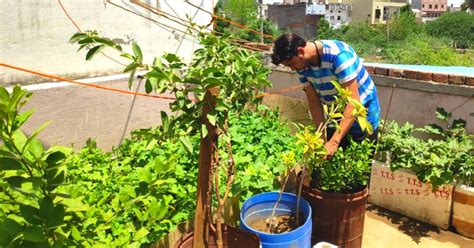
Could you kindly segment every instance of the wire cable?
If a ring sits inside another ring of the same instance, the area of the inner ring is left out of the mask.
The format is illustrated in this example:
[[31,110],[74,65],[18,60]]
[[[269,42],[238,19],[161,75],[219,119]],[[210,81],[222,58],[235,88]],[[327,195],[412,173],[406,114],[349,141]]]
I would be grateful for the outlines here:
[[260,35],[262,35],[269,38],[274,39],[275,37],[271,35],[263,33],[259,31],[249,28],[244,25],[241,24],[225,18],[214,14],[196,5],[189,2],[189,0],[185,0],[186,3],[200,10],[209,14],[214,18],[222,20],[231,24],[242,29],[244,29]]

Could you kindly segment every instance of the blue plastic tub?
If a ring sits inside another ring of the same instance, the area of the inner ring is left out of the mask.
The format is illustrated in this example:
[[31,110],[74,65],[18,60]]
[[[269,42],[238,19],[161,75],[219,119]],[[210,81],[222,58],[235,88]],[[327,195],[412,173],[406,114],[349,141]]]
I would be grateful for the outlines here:
[[[241,228],[245,230],[256,234],[260,237],[262,248],[291,248],[295,247],[302,248],[306,248],[311,247],[312,217],[311,208],[306,199],[300,198],[300,210],[303,214],[304,224],[298,228],[290,232],[279,234],[271,234],[258,231],[250,227],[248,224],[253,223],[259,220],[268,218],[272,213],[273,208],[278,198],[279,194],[278,192],[269,192],[253,196],[244,202],[240,214]],[[297,196],[289,193],[283,193],[282,198],[276,210],[276,215],[296,212]]]

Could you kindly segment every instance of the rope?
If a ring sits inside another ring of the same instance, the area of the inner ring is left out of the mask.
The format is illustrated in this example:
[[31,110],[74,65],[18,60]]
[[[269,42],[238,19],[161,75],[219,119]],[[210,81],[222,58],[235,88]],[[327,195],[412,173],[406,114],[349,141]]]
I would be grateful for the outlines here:
[[[134,95],[155,98],[159,99],[172,100],[177,100],[173,97],[165,96],[152,95],[141,93],[113,88],[90,83],[85,83],[72,80],[68,79],[58,76],[32,70],[0,62],[0,66],[6,67],[12,69],[43,77],[52,79],[54,80],[67,82],[83,86],[97,88],[97,89],[106,90],[119,93]],[[299,85],[288,88],[283,89],[275,92],[269,93],[263,93],[256,96],[258,98],[270,95],[274,95],[279,94],[298,89],[303,87],[303,85]]]
[[84,83],[72,80],[57,76],[35,71],[29,69],[23,68],[8,64],[0,62],[0,66],[1,66],[16,70],[21,71],[39,76],[52,79],[55,80],[67,82],[83,86],[91,87],[99,89],[106,90],[119,93],[135,95],[149,97],[161,99],[172,100],[176,100],[175,98],[166,96],[149,95],[147,94],[135,92],[109,87],[88,83]]

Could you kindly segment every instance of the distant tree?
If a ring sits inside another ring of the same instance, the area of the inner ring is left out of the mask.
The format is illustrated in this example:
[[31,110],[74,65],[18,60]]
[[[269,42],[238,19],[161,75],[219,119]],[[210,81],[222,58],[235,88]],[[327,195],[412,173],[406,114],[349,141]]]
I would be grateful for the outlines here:
[[228,18],[232,20],[241,24],[246,25],[250,21],[256,17],[258,11],[256,1],[254,0],[222,0],[223,8],[224,12]]
[[400,8],[400,13],[412,13],[414,15],[413,11],[412,10],[411,4],[407,3],[406,5]]
[[468,10],[469,9],[472,13],[474,10],[474,0],[465,0],[463,4],[461,4],[461,10],[464,11]]
[[317,36],[319,40],[320,39],[336,39],[337,35],[336,36],[336,31],[331,26],[330,22],[325,19],[326,18],[321,18],[318,24],[319,27]]
[[416,22],[416,18],[415,14],[411,10],[411,6],[408,4],[400,9],[400,13],[391,18],[388,25],[387,30],[388,28],[387,37],[390,40],[404,40],[408,36],[418,32],[421,30],[421,25]]
[[[230,23],[226,21],[216,18],[214,18],[213,21],[215,24],[215,31],[216,31],[220,33],[225,33],[229,32]],[[219,0],[214,8],[214,13],[219,16],[224,16],[225,14],[223,7],[223,3],[222,0]]]
[[474,43],[474,15],[464,12],[450,12],[444,14],[434,21],[427,24],[426,28],[429,34],[436,36],[440,36],[448,38],[452,40],[452,44],[454,48],[466,48],[473,47]]
[[[263,33],[266,34],[273,36],[276,39],[281,33],[275,24],[269,20],[265,19],[263,22]],[[250,30],[241,29],[237,34],[237,36],[241,38],[249,41],[260,42],[261,40],[261,35],[254,32],[248,31]],[[254,30],[260,31],[261,19],[257,18],[255,18],[255,19],[247,23],[247,27]],[[264,36],[264,43],[269,43],[273,42],[273,39],[267,36]]]

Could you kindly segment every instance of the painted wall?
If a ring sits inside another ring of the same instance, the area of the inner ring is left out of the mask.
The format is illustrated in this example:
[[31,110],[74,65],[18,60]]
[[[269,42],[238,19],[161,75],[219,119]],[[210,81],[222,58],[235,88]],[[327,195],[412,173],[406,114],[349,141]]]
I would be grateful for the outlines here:
[[317,15],[306,15],[306,4],[296,4],[294,5],[268,5],[268,19],[275,23],[279,29],[286,33],[286,32],[290,32],[295,33],[307,39],[315,39],[317,32],[317,25],[321,17]]
[[[470,134],[474,133],[474,97],[474,86],[460,86],[454,85],[438,84],[416,80],[411,80],[372,75],[372,77],[377,86],[378,94],[381,107],[381,116],[385,117],[388,109],[387,119],[391,120],[395,120],[400,123],[410,122],[419,127],[427,124],[436,123],[440,124],[436,118],[435,113],[437,107],[442,107],[453,113],[453,117],[457,118],[461,118],[467,121],[467,129]],[[285,69],[276,69],[269,77],[274,86],[269,92],[276,92],[282,89],[300,85],[295,74]],[[306,96],[301,89],[283,93],[285,95],[306,100]],[[389,108],[389,100],[393,90],[392,101]]]
[[[75,52],[79,46],[68,43],[69,39],[77,30],[66,16],[57,0],[38,0],[34,1],[16,0],[5,0],[0,2],[0,62],[6,63],[63,76],[69,78],[79,78],[116,73],[122,71],[123,67],[99,54],[93,61],[85,61],[86,51]],[[189,59],[197,44],[194,38],[172,29],[127,12],[102,0],[79,0],[71,1],[63,0],[63,5],[82,30],[96,30],[102,35],[113,38],[123,46],[128,48],[131,41],[137,41],[146,55],[145,60],[152,60],[154,56],[167,52],[177,53],[185,58]],[[192,17],[194,21],[200,24],[208,24],[211,19],[210,15],[191,6],[183,0],[142,0],[142,2],[174,15],[178,15],[186,20],[186,14]],[[0,84],[6,85],[15,83],[28,84],[52,80],[42,78],[0,67]],[[164,24],[182,30],[186,28],[165,18],[154,14],[126,0],[113,0],[113,2],[127,9],[141,14]],[[213,1],[203,0],[191,0],[190,2],[200,6],[211,12]],[[111,50],[104,50],[106,54],[120,61],[127,61]]]
[[[24,131],[29,134],[33,132],[42,124],[48,121],[53,122],[38,136],[45,145],[59,145],[68,146],[72,145],[76,149],[80,149],[89,138],[95,139],[99,147],[108,150],[119,145],[123,137],[129,137],[131,131],[141,128],[149,128],[158,126],[161,122],[160,111],[165,111],[169,113],[169,100],[138,96],[134,100],[134,96],[82,86],[72,85],[68,83],[44,83],[24,86],[24,87],[34,94],[23,110],[35,108],[36,112],[25,126]],[[89,79],[81,81],[122,89],[127,89],[128,74],[106,76],[98,79]],[[135,81],[132,90],[136,91],[139,81]],[[143,92],[143,83],[139,88],[139,92]]]

